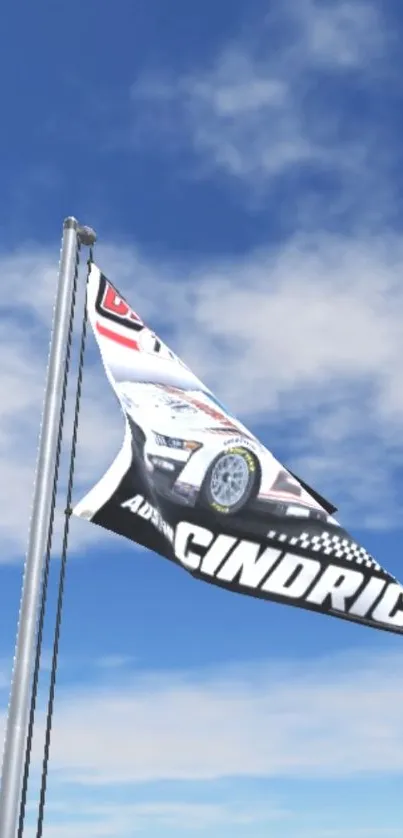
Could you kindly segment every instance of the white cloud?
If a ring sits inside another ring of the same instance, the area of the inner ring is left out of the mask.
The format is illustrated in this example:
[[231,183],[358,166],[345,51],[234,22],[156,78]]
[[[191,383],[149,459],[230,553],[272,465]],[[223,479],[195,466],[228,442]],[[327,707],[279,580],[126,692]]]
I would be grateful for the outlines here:
[[[113,685],[100,682],[85,687],[80,683],[59,685],[54,717],[45,829],[50,838],[63,838],[83,832],[90,838],[128,838],[137,832],[154,838],[163,829],[165,835],[197,835],[219,830],[221,835],[260,836],[269,831],[276,838],[338,838],[388,838],[399,834],[389,798],[380,797],[364,813],[359,807],[363,789],[379,788],[379,781],[400,777],[403,770],[403,725],[399,698],[403,689],[401,653],[362,654],[358,651],[312,660],[242,664],[202,670],[137,673],[116,678]],[[31,784],[27,813],[27,838],[33,838],[43,741],[43,706],[40,700],[34,742]],[[341,781],[336,797],[349,824],[347,828],[327,791],[322,799],[325,781]],[[302,797],[295,793],[295,781],[304,781]],[[4,720],[0,714],[0,738]]]
[[[221,778],[335,778],[344,779],[399,774],[403,771],[403,724],[400,698],[403,687],[402,654],[384,654],[378,656],[340,655],[324,660],[262,665],[205,671],[139,674],[119,680],[115,685],[60,687],[54,721],[52,745],[52,770],[57,783],[93,788],[152,781],[212,781]],[[39,711],[34,756],[37,767],[41,751],[39,745],[43,740],[43,716]]]
[[[326,813],[319,817],[315,810],[308,819],[304,813],[296,811],[295,802],[291,811],[282,810],[273,805],[258,805],[240,806],[235,802],[237,793],[235,788],[230,804],[220,804],[175,802],[171,803],[161,802],[131,804],[119,803],[106,805],[82,804],[74,802],[74,818],[71,806],[49,803],[46,812],[46,834],[51,838],[69,838],[73,834],[85,834],[86,838],[128,838],[135,834],[158,836],[162,828],[167,838],[185,832],[186,836],[211,835],[214,828],[225,838],[235,834],[247,838],[260,837],[269,831],[272,838],[398,838],[401,834],[401,827],[346,826],[345,822],[336,828],[327,825],[343,821],[339,813],[327,809]],[[24,834],[29,838],[34,838],[37,830],[27,824]],[[361,823],[371,823],[368,814],[360,819]]]
[[384,826],[371,828],[370,826],[360,827],[347,828],[344,826],[338,828],[330,829],[326,828],[316,832],[309,832],[309,838],[397,838],[400,834],[400,830],[394,827],[390,828]]
[[[292,2],[275,5],[265,19],[257,21],[254,28],[225,44],[210,67],[172,80],[140,78],[131,89],[136,105],[136,122],[141,124],[142,110],[137,107],[140,100],[143,104],[148,146],[154,131],[156,141],[167,143],[167,135],[176,143],[190,142],[206,163],[259,190],[269,188],[274,178],[297,170],[313,169],[330,178],[338,196],[330,201],[338,213],[350,194],[350,202],[361,196],[361,207],[374,183],[375,171],[381,167],[379,126],[372,124],[370,133],[364,130],[364,112],[357,131],[345,103],[332,88],[331,83],[345,84],[348,92],[355,89],[360,94],[365,76],[372,79],[387,54],[388,32],[378,5],[357,0],[333,0],[325,4],[312,0],[292,0]],[[299,213],[309,209],[308,193],[313,195],[306,185],[297,200]]]
[[308,62],[342,70],[368,68],[377,57],[381,57],[385,42],[386,35],[381,14],[378,6],[366,0],[337,0],[337,2],[322,3],[317,0],[293,0],[283,12],[297,23],[301,52],[304,52]]
[[[250,829],[259,824],[270,825],[286,817],[286,813],[273,806],[244,807],[234,802],[230,805],[220,804],[177,802],[121,803],[113,803],[97,804],[79,801],[74,803],[74,819],[72,819],[71,805],[51,804],[47,811],[46,831],[50,838],[66,838],[72,834],[84,834],[90,838],[102,838],[107,835],[116,838],[125,838],[135,833],[143,834],[163,829],[165,833],[172,831],[198,834],[216,828],[246,827]],[[26,832],[28,838],[36,836],[36,830],[28,828]]]

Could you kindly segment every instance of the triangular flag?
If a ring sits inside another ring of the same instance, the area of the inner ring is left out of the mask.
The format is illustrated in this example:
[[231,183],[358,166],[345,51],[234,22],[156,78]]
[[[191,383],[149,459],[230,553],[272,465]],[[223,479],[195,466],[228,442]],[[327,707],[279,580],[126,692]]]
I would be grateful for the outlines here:
[[225,409],[190,369],[148,328],[96,266],[92,264],[88,287],[88,313],[107,375],[126,418],[126,432],[122,449],[106,474],[75,508],[73,513],[163,555],[190,572],[194,577],[239,593],[309,609],[397,633],[403,633],[403,589],[333,518],[335,507],[284,467],[248,429]]

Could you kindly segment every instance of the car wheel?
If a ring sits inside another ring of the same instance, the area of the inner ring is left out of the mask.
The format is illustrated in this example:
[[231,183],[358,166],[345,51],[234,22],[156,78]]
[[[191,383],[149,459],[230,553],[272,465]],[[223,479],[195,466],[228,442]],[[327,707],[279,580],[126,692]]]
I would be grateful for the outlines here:
[[208,506],[212,510],[219,513],[228,515],[237,513],[246,505],[255,494],[258,480],[259,468],[258,462],[255,456],[245,448],[239,447],[228,450],[217,456],[210,466],[208,470],[202,486],[201,497],[204,506]]

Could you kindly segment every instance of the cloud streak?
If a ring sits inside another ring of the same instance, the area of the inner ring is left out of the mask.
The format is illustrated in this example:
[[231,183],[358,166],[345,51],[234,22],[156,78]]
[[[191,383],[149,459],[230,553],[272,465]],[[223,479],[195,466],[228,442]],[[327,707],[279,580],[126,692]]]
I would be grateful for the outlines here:
[[[223,174],[271,200],[278,180],[287,177],[294,200],[287,202],[287,212],[301,226],[333,216],[340,218],[348,214],[350,222],[353,209],[378,218],[379,203],[390,199],[394,187],[383,178],[386,162],[382,150],[384,136],[378,120],[372,118],[369,131],[365,96],[370,84],[372,101],[376,101],[380,80],[387,77],[391,46],[388,25],[379,8],[370,2],[332,2],[324,4],[311,0],[295,0],[276,6],[252,28],[225,44],[210,66],[166,81],[166,76],[138,78],[130,93],[136,105],[136,120],[141,123],[140,139],[150,145],[154,139],[160,152],[186,145],[194,150],[205,175]],[[376,186],[377,206],[370,209],[370,198]],[[361,102],[359,123],[355,118],[356,101]]]
[[[281,666],[274,663],[206,671],[158,673],[118,679],[114,685],[60,687],[52,746],[52,766],[58,781],[89,787],[160,781],[212,781],[222,778],[355,778],[399,774],[403,771],[403,725],[399,698],[403,688],[401,655],[389,653],[377,656],[341,655],[321,661],[290,662]],[[35,756],[38,761],[43,733],[43,718],[39,712]]]
[[[263,836],[269,828],[275,838],[338,838],[339,834],[351,838],[392,838],[399,833],[387,799],[379,806],[388,781],[391,786],[403,772],[403,727],[400,703],[402,688],[402,654],[382,651],[368,655],[359,650],[316,659],[273,661],[177,671],[117,673],[114,684],[105,684],[102,679],[84,687],[78,682],[60,686],[54,718],[46,825],[50,838],[66,838],[73,831],[84,831],[91,838],[128,838],[134,833],[149,835],[203,834],[219,828],[222,835]],[[40,705],[33,754],[33,787],[37,785],[43,739],[43,713]],[[372,779],[375,797],[365,812],[360,809],[362,780],[370,790]],[[34,836],[35,792],[30,795],[27,836]],[[325,783],[329,780],[340,783],[334,802]]]
[[[126,838],[134,833],[153,834],[163,829],[165,834],[203,834],[214,828],[240,830],[244,835],[244,830],[253,829],[260,826],[273,827],[277,822],[287,818],[287,813],[274,806],[244,806],[234,802],[230,804],[195,803],[179,800],[130,803],[112,803],[96,804],[80,800],[74,803],[75,814],[72,819],[71,805],[49,804],[46,828],[49,838],[68,838],[73,830],[79,834],[83,833],[90,838],[102,838],[106,836],[117,838]],[[28,838],[34,838],[36,831],[28,826],[26,833]]]

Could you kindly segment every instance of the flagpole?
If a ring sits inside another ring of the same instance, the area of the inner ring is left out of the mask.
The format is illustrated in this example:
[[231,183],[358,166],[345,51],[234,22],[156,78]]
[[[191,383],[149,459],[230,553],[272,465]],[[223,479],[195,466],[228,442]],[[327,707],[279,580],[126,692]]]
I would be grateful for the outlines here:
[[88,246],[95,242],[96,236],[92,228],[81,227],[75,218],[69,216],[64,223],[57,291],[49,356],[37,465],[35,479],[33,503],[20,609],[11,691],[5,737],[0,795],[0,838],[15,838],[19,815],[22,777],[24,766],[28,718],[31,694],[32,671],[34,663],[37,620],[40,601],[43,570],[49,532],[58,435],[61,418],[63,383],[65,367],[67,342],[72,308],[73,292],[79,242]]

